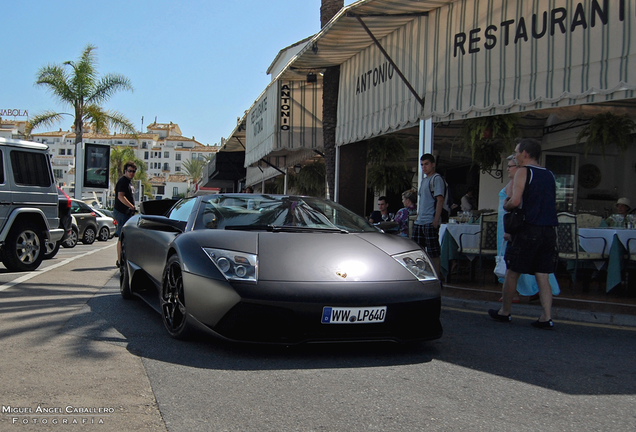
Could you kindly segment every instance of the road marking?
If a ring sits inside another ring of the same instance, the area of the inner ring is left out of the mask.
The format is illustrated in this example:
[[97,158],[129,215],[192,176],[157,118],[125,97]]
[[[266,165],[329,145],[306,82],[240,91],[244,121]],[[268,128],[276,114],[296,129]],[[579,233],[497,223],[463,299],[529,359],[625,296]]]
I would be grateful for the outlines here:
[[51,266],[28,273],[12,281],[0,286],[0,292],[1,292],[14,286],[54,269],[58,268],[71,262],[75,260],[101,251],[114,246],[116,243],[97,249],[87,252],[83,254],[74,256]]
[[[616,325],[596,323],[589,323],[572,321],[560,320],[552,320],[556,323],[560,323],[570,325],[574,325],[587,327],[602,328],[615,330],[619,330],[636,331],[636,328],[632,327]],[[442,305],[442,309],[452,311],[467,313],[478,314],[488,316],[487,312],[483,311],[472,310],[443,306]],[[536,318],[527,317],[516,315],[512,319],[519,319],[524,320],[535,321]]]

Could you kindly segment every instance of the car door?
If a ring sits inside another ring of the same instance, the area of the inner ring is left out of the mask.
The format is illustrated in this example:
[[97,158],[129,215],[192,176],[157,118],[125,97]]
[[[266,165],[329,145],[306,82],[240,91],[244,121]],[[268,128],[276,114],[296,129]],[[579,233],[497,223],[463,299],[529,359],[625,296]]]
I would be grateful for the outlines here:
[[[161,229],[157,229],[152,223],[145,223],[143,214],[135,226],[126,230],[124,242],[125,242],[127,259],[132,263],[140,267],[157,282],[160,283],[166,262],[168,249],[171,243],[178,234],[177,232]],[[178,202],[168,214],[167,218],[176,221],[187,222],[194,207],[197,201],[197,198],[187,198]]]
[[4,163],[4,148],[0,148],[0,230],[2,230],[5,226],[12,202],[11,190],[10,185],[6,178],[5,174]]

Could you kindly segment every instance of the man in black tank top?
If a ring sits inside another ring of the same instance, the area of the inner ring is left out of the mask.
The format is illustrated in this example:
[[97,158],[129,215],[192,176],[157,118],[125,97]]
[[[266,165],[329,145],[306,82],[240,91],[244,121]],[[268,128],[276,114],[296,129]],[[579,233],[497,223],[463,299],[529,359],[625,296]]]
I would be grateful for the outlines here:
[[555,227],[558,223],[556,211],[556,183],[552,172],[538,165],[541,152],[541,144],[533,139],[522,139],[515,149],[515,158],[519,167],[513,181],[513,194],[504,201],[504,210],[509,211],[521,206],[524,212],[525,220],[522,228],[515,236],[505,252],[507,271],[504,280],[502,306],[500,310],[490,309],[489,314],[495,321],[510,322],[512,301],[520,274],[534,274],[537,281],[543,314],[532,325],[539,328],[552,329],[554,325],[551,319],[552,291],[549,282],[549,274],[555,271],[558,258],[558,254]]

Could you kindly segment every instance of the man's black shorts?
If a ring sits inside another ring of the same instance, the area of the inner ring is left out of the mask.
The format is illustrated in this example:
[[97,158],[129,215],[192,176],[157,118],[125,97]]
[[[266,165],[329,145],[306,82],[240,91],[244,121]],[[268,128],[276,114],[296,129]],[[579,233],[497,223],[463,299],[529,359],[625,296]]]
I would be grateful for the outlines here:
[[555,273],[558,260],[558,253],[555,227],[549,226],[540,226],[524,224],[523,228],[514,237],[512,243],[507,248],[505,254],[505,259],[508,269],[520,273],[526,274],[545,273]]

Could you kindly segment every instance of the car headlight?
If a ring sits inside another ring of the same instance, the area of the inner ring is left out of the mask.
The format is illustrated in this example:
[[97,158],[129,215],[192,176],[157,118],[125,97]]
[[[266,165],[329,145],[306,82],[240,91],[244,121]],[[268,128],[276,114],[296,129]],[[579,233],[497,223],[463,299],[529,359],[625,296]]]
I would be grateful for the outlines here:
[[257,255],[227,250],[211,248],[202,248],[207,255],[228,280],[246,281],[257,282],[257,272],[258,266]]
[[391,256],[408,270],[420,281],[433,280],[438,279],[431,263],[426,254],[420,250],[410,252],[393,255]]

